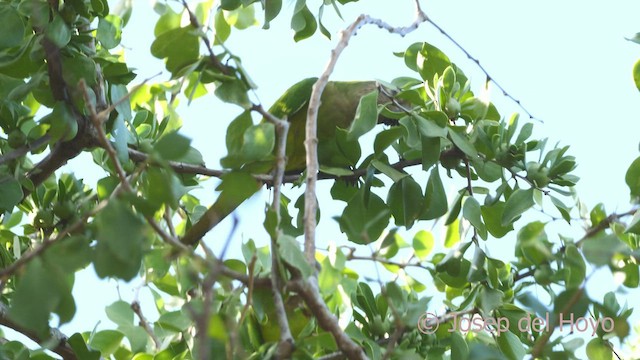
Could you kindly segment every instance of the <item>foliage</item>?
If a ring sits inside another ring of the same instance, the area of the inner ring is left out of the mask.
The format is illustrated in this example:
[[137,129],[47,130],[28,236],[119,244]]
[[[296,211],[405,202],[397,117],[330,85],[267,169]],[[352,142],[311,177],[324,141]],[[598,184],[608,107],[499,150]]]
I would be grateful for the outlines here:
[[[336,220],[344,237],[316,254],[312,264],[298,245],[305,231],[305,197],[293,201],[280,193],[266,212],[265,229],[272,239],[271,247],[257,247],[252,239],[242,245],[243,260],[217,257],[205,246],[196,252],[183,237],[194,226],[213,227],[220,219],[207,219],[207,208],[190,192],[209,176],[221,177],[219,204],[230,211],[265,183],[279,187],[278,180],[256,164],[277,168],[280,119],[273,119],[248,95],[255,86],[241,60],[223,45],[230,34],[262,22],[265,29],[282,12],[282,0],[212,0],[191,4],[158,3],[151,55],[163,59],[172,79],[133,85],[136,74],[128,67],[120,44],[132,10],[130,0],[114,14],[105,0],[77,1],[12,0],[0,2],[0,125],[4,134],[0,141],[0,253],[3,309],[0,323],[34,338],[43,349],[31,349],[17,341],[1,342],[0,352],[5,359],[52,359],[51,350],[66,359],[179,359],[292,357],[298,360],[323,356],[383,359],[522,359],[527,353],[540,358],[577,359],[575,351],[584,346],[590,359],[612,358],[612,338],[627,339],[631,312],[612,291],[602,299],[591,298],[584,288],[593,269],[604,267],[624,276],[625,288],[638,288],[640,277],[638,269],[640,216],[635,207],[624,213],[607,213],[602,204],[585,210],[574,191],[576,161],[566,146],[551,146],[549,140],[533,138],[533,124],[500,113],[496,106],[473,93],[469,79],[441,50],[426,42],[412,44],[399,54],[398,66],[406,66],[408,75],[382,84],[390,97],[384,102],[372,92],[360,98],[354,122],[346,128],[337,128],[329,148],[343,160],[341,168],[321,162],[323,181],[332,181],[331,197],[344,205]],[[117,328],[59,338],[50,326],[53,314],[63,324],[75,315],[74,273],[92,264],[99,278],[142,279],[156,300],[159,317],[149,322],[137,302],[118,301],[105,309]],[[226,128],[228,153],[222,170],[205,169],[200,152],[181,133],[176,98],[200,101],[213,97],[243,108]],[[322,11],[337,11],[355,0],[324,1],[316,14],[313,1],[297,0],[290,18],[296,42],[320,33],[329,38],[331,31],[322,24]],[[93,187],[58,169],[83,151],[91,152],[95,166],[108,173]],[[560,330],[568,315],[613,326],[607,332],[602,325],[588,344]],[[582,237],[571,238],[549,233],[553,221],[588,225]],[[640,196],[640,157],[629,166],[625,179],[635,206]],[[370,270],[381,264],[389,281],[362,276],[353,268],[354,260],[365,260]],[[514,248],[513,262],[490,256],[489,244],[507,244]],[[443,245],[436,242],[437,235],[424,229],[433,222],[445,224]],[[367,154],[358,141],[364,134],[373,134],[373,152]],[[308,173],[284,175],[284,180],[301,186]],[[546,328],[517,327],[539,318],[546,319]],[[540,221],[534,214],[551,208],[550,220]],[[420,228],[412,239],[403,239],[404,229]],[[375,126],[380,116],[393,121],[393,125]],[[266,119],[256,124],[250,113],[258,112]],[[426,311],[444,306],[448,310],[440,315]],[[640,66],[633,67],[636,84],[640,83]],[[463,322],[480,326],[464,332]]]

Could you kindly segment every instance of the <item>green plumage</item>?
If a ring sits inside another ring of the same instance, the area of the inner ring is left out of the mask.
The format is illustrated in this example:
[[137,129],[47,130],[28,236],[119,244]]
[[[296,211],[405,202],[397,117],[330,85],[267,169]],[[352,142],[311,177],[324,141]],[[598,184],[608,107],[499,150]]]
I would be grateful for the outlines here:
[[[321,165],[340,167],[346,166],[344,156],[340,154],[336,140],[336,127],[348,129],[353,121],[361,98],[376,89],[377,83],[373,81],[356,81],[352,82],[329,82],[326,86],[321,98],[321,102],[318,112],[317,128],[318,142],[318,159]],[[308,78],[297,83],[287,90],[274,104],[268,111],[273,115],[281,119],[287,119],[290,123],[286,151],[287,161],[286,172],[300,172],[304,170],[306,165],[306,153],[304,142],[306,135],[305,128],[308,108],[313,86],[318,78]],[[247,174],[243,181],[255,183],[255,187],[249,184],[244,187],[241,195],[237,186],[224,187],[216,202],[203,214],[202,218],[190,228],[181,240],[185,244],[194,245],[210,230],[233,211],[245,200],[258,190],[261,186]],[[381,91],[378,96],[378,103],[386,103],[391,100]],[[237,183],[240,179],[234,179],[233,183]]]
[[[324,165],[335,166],[344,165],[339,163],[331,163],[335,156],[331,142],[335,140],[336,127],[348,129],[354,119],[359,102],[361,97],[377,89],[377,83],[373,81],[354,81],[352,82],[328,82],[323,92],[317,118],[317,129],[319,153],[319,162]],[[291,123],[287,139],[287,161],[286,172],[303,171],[306,165],[306,153],[304,145],[306,120],[312,88],[318,78],[308,78],[297,83],[287,90],[274,104],[268,112],[281,119],[285,118]],[[379,102],[389,100],[382,92],[379,96]]]

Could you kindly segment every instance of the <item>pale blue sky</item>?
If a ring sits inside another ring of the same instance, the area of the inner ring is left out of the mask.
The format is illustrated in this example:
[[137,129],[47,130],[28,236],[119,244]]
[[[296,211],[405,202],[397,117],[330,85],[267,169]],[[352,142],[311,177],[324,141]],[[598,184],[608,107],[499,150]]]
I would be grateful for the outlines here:
[[[640,47],[623,39],[640,30],[636,15],[640,13],[640,3],[636,1],[499,1],[421,1],[425,12],[471,53],[510,94],[520,100],[531,113],[544,120],[544,124],[536,124],[536,135],[571,146],[569,153],[577,157],[579,166],[575,173],[581,177],[577,190],[590,208],[602,200],[609,211],[629,209],[628,190],[624,182],[625,169],[638,154],[640,96],[632,81],[631,68],[640,55]],[[267,32],[258,28],[234,32],[226,45],[243,60],[243,64],[260,88],[256,92],[267,107],[288,87],[302,78],[320,75],[338,36],[330,41],[318,34],[299,43],[293,43],[289,22],[294,1],[285,1],[283,12]],[[472,80],[475,91],[484,83],[484,77],[475,64],[429,24],[423,24],[421,28],[405,38],[389,34],[374,27],[363,27],[345,51],[332,78],[343,80],[379,79],[389,81],[398,76],[415,76],[393,52],[402,51],[415,41],[426,41],[442,49]],[[241,111],[237,106],[223,104],[212,95],[195,101],[189,109],[183,109],[184,133],[193,138],[193,145],[202,152],[209,167],[218,167],[218,159],[225,155],[224,139],[226,126]],[[162,62],[149,54],[155,20],[147,1],[135,0],[132,19],[123,34],[128,64],[139,69],[139,81],[164,69]],[[117,299],[115,281],[96,281],[93,269],[89,268],[78,275],[76,287],[78,313],[72,323],[64,327],[66,332],[92,329],[99,319],[105,320],[104,307]],[[333,33],[345,27],[362,11],[396,25],[406,25],[414,19],[413,0],[362,0],[341,8],[345,22],[338,20],[329,7],[325,12],[326,24]],[[240,241],[251,237],[265,245],[267,239],[253,216],[243,221],[233,247],[239,248]],[[323,215],[319,238],[341,239],[329,212],[339,213],[342,209],[332,205]],[[102,177],[85,155],[80,161],[72,161],[72,168],[89,181]],[[504,117],[520,110],[513,102],[504,99],[495,88],[492,97]],[[241,215],[259,212],[268,195],[266,191],[242,207]],[[215,249],[217,244],[211,239],[224,237],[229,230],[228,224],[222,224],[211,233],[208,241]],[[120,288],[124,301],[132,301],[131,285]],[[201,195],[209,202],[214,198],[210,181]],[[431,222],[413,227],[410,234],[421,228],[431,229]],[[314,13],[321,1],[307,0]],[[561,229],[579,235],[579,224],[573,229]],[[514,242],[515,234],[499,241]],[[330,184],[325,182],[320,189],[326,193]],[[160,79],[169,79],[166,71]],[[111,327],[103,323],[99,329]]]

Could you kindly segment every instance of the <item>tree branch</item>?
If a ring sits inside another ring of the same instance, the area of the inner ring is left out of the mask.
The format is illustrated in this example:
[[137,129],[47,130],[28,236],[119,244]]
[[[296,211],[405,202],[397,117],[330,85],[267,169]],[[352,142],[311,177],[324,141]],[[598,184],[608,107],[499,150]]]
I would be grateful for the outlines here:
[[251,110],[262,114],[266,120],[274,124],[277,136],[276,153],[276,164],[274,172],[273,197],[271,209],[276,215],[276,223],[277,231],[270,233],[271,241],[271,277],[272,293],[277,321],[280,332],[279,342],[277,346],[276,355],[278,359],[289,359],[294,349],[294,341],[290,330],[285,307],[281,292],[282,276],[280,273],[280,263],[279,256],[278,237],[282,236],[282,231],[279,225],[281,218],[280,209],[281,187],[286,165],[286,154],[287,136],[289,128],[289,122],[275,117],[269,113],[260,105],[254,105]]
[[45,135],[37,139],[32,142],[22,146],[6,154],[7,155],[0,156],[0,165],[24,156],[31,151],[39,148],[46,144],[50,141],[50,135]]
[[339,324],[338,320],[327,307],[318,290],[317,278],[313,276],[307,279],[298,278],[289,282],[291,289],[297,292],[305,301],[307,305],[318,321],[318,323],[324,330],[329,332],[335,340],[339,348],[349,359],[362,360],[367,359],[363,349],[350,338],[342,329]]
[[137,299],[131,303],[130,306],[134,313],[138,316],[140,325],[147,333],[151,338],[154,344],[156,350],[160,349],[162,343],[158,337],[155,334],[152,328],[149,323],[146,319],[142,311],[140,304]]
[[307,177],[306,181],[305,198],[304,221],[305,238],[304,249],[307,261],[315,268],[315,236],[317,207],[316,196],[316,184],[318,179],[319,165],[317,155],[317,118],[322,94],[337,63],[339,57],[347,46],[351,37],[356,33],[358,29],[367,24],[372,24],[393,33],[403,36],[418,28],[421,23],[427,20],[427,16],[421,9],[418,0],[416,0],[416,18],[412,24],[406,27],[393,27],[381,20],[373,18],[367,15],[361,15],[346,29],[340,32],[340,40],[332,52],[324,71],[313,86],[308,108],[306,124],[305,141]]
[[207,50],[209,55],[209,59],[214,67],[219,70],[223,74],[228,75],[231,73],[230,68],[222,64],[213,51],[211,44],[196,16],[190,9],[186,1],[187,0],[181,0],[182,3],[189,16],[190,23],[193,28],[199,31],[200,37],[203,41]]
[[[15,331],[24,335],[36,343],[42,344],[52,340],[50,339],[43,339],[36,333],[17,324],[8,318],[7,314],[8,310],[5,304],[0,303],[0,325],[8,327]],[[55,345],[50,350],[59,355],[65,360],[76,360],[78,359],[74,351],[67,342],[67,337],[58,330],[56,329],[51,329],[50,333],[52,338],[55,339]]]

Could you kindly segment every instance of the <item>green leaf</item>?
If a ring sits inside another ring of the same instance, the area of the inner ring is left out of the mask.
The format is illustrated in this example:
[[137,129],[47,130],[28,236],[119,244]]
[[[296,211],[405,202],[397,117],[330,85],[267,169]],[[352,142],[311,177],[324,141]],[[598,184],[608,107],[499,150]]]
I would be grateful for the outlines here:
[[[469,282],[480,282],[487,279],[487,271],[485,271],[486,255],[484,251],[478,246],[475,246],[474,256],[471,263],[471,267],[467,279],[468,277]],[[488,267],[490,275],[492,274],[493,266],[492,266],[490,261]],[[491,275],[490,277],[490,285],[495,288],[494,282]]]
[[155,39],[151,46],[151,54],[156,57],[162,59],[166,59],[166,68],[175,75],[183,68],[192,64],[199,58],[199,39],[190,26],[187,27],[171,29],[164,32]]
[[84,268],[90,264],[92,257],[92,250],[88,240],[82,236],[75,235],[64,239],[65,241],[56,243],[48,249],[45,256],[46,260],[52,264],[54,264],[66,273],[72,273]]
[[358,106],[356,111],[355,118],[348,131],[347,141],[352,141],[357,139],[371,130],[376,126],[378,117],[377,110],[378,91],[377,89],[360,98]]
[[625,275],[623,285],[630,288],[637,288],[640,283],[640,270],[637,265],[632,263],[627,263],[622,269],[622,273]]
[[99,18],[97,33],[96,35],[97,39],[102,45],[106,49],[112,49],[119,45],[121,40],[121,36],[122,20],[119,16],[110,14],[103,18]]
[[628,169],[626,173],[625,178],[626,183],[629,187],[632,197],[640,197],[640,157],[637,157],[632,163]]
[[565,274],[565,281],[567,289],[573,289],[577,288],[581,286],[586,276],[586,265],[583,258],[581,253],[574,244],[568,244],[565,251],[565,258],[564,260],[566,273]]
[[222,9],[227,10],[234,10],[239,7],[240,7],[242,3],[241,0],[221,0],[221,4],[220,5]]
[[510,360],[521,360],[525,358],[527,352],[523,345],[521,340],[514,334],[510,330],[505,332],[501,332],[499,336],[496,337],[497,344],[503,354]]
[[66,279],[67,275],[59,268],[37,258],[28,264],[24,273],[21,277],[12,299],[9,316],[15,322],[26,328],[34,331],[42,336],[47,329],[50,313],[55,311],[61,318],[61,322],[69,322],[75,312],[75,306],[71,291],[71,283]]
[[109,6],[107,0],[91,0],[91,6],[93,9],[97,14],[98,15],[102,17],[107,16],[109,13]]
[[450,248],[460,242],[461,239],[460,234],[460,228],[459,219],[456,218],[452,223],[447,226],[447,232],[446,230],[445,240],[444,244],[446,248]]
[[180,159],[182,156],[186,155],[189,150],[190,146],[191,140],[175,131],[167,134],[161,137],[154,145],[154,149],[163,159],[171,161]]
[[265,0],[264,4],[265,10],[265,22],[263,28],[268,30],[269,24],[273,19],[275,19],[280,12],[282,7],[282,0]]
[[278,247],[278,251],[282,260],[299,270],[304,278],[311,276],[314,273],[313,269],[306,260],[298,242],[292,236],[286,235],[282,235],[277,239]]
[[438,162],[440,157],[440,153],[441,147],[440,143],[440,138],[436,137],[428,137],[423,135],[421,136],[422,154],[422,169],[426,171]]
[[91,350],[87,347],[84,339],[80,333],[75,333],[67,340],[77,358],[83,360],[99,360],[101,357],[99,351]]
[[459,332],[455,331],[451,333],[451,359],[467,359],[469,354],[469,348],[465,340]]
[[120,347],[121,343],[124,338],[124,334],[122,332],[115,330],[102,330],[92,335],[91,340],[89,343],[90,347],[94,349],[99,350],[103,356],[108,356],[116,352],[116,350]]
[[632,219],[627,226],[625,233],[631,233],[640,235],[640,211],[636,211]]
[[406,176],[393,184],[389,190],[387,200],[391,213],[395,220],[396,226],[404,226],[408,228],[412,227],[413,223],[419,216],[422,210],[424,200],[421,187],[411,176]]
[[502,226],[501,219],[504,212],[505,203],[500,201],[490,206],[485,205],[481,207],[481,211],[484,222],[489,233],[496,238],[500,238],[504,236],[510,232],[513,228],[513,224],[511,222],[506,226]]
[[2,50],[20,45],[24,37],[25,31],[25,26],[20,15],[16,9],[8,3],[2,3],[0,6],[0,35],[0,50]]
[[0,175],[0,209],[4,211],[11,211],[15,205],[21,202],[23,197],[23,193],[22,188],[17,180],[11,176],[4,174]]
[[[126,336],[129,341],[132,353],[140,353],[145,351],[149,338],[148,334],[143,328],[139,326],[129,325],[122,325],[117,328]],[[117,360],[118,356],[113,355]],[[136,359],[138,357],[133,357]],[[122,347],[119,348],[122,349]]]
[[317,23],[315,18],[306,5],[294,14],[291,20],[291,29],[293,29],[295,33],[294,36],[294,40],[297,42],[308,38],[314,34],[317,29]]
[[521,189],[516,189],[511,195],[506,202],[504,210],[501,221],[501,226],[507,226],[513,223],[516,219],[519,216],[534,205],[533,192],[533,188],[525,190]]
[[72,139],[77,135],[78,125],[74,116],[65,102],[60,101],[55,103],[51,113],[43,118],[41,121],[47,121],[52,125],[49,133],[53,140],[58,140],[67,141]]
[[412,117],[420,133],[423,137],[434,138],[446,138],[447,131],[446,128],[440,127],[435,121],[430,118],[426,118],[419,115],[413,115]]
[[153,211],[157,210],[164,204],[168,204],[171,208],[176,209],[178,206],[178,201],[187,191],[175,174],[171,171],[164,168],[157,167],[153,167],[147,170],[145,188],[148,203],[153,205]]
[[267,123],[263,123],[249,127],[244,133],[242,151],[242,159],[246,161],[255,161],[260,160],[271,154],[275,146],[275,130],[273,124]]
[[246,29],[258,23],[255,17],[255,8],[253,4],[249,5],[245,3],[244,6],[235,9],[229,12],[226,17],[226,21],[229,25],[241,30]]
[[[165,6],[161,12],[160,11],[161,15],[156,24],[154,28],[154,36],[157,37],[166,32],[173,29],[179,28],[181,22],[182,16],[172,10],[170,6]],[[218,13],[223,14],[220,10]]]
[[550,196],[551,200],[554,205],[558,210],[563,218],[567,223],[570,223],[571,219],[571,215],[570,214],[571,208],[567,206],[559,199],[553,196]]
[[582,247],[585,258],[591,263],[597,266],[603,266],[611,264],[615,255],[619,254],[628,255],[630,252],[629,246],[619,239],[617,235],[613,234],[609,234],[607,235],[595,236],[587,238],[584,242]]
[[440,177],[438,167],[434,167],[431,172],[425,191],[423,212],[420,216],[420,219],[425,220],[429,220],[437,218],[447,213],[448,208],[448,204],[444,187]]
[[69,86],[76,87],[82,78],[89,87],[97,84],[96,75],[96,64],[92,59],[86,56],[75,56],[73,57],[65,57],[62,59],[63,67],[63,77]]
[[398,182],[402,179],[408,176],[406,173],[401,172],[388,164],[382,161],[378,160],[371,160],[371,166],[378,170],[382,173],[386,175],[395,182],[394,183]]
[[331,39],[331,32],[326,28],[322,22],[322,18],[325,6],[322,4],[319,10],[318,17],[318,23],[320,28],[320,32],[326,37],[329,39]]
[[463,217],[466,218],[477,231],[481,238],[486,240],[487,236],[487,230],[485,225],[482,221],[481,216],[481,209],[480,205],[476,199],[472,197],[468,197],[464,202],[463,209]]
[[188,315],[182,310],[173,311],[162,314],[156,323],[156,326],[173,331],[177,332],[186,331],[192,324],[192,322]]
[[377,240],[387,226],[389,222],[390,213],[389,209],[382,199],[373,193],[370,193],[367,200],[365,202],[364,189],[361,189],[356,196],[351,199],[345,208],[339,220],[341,231],[347,234],[349,241],[361,244],[368,244]]
[[234,80],[222,82],[219,86],[216,87],[214,94],[223,101],[234,104],[238,105],[244,109],[248,109],[251,107],[251,103],[247,94],[248,90],[246,86],[242,81],[238,79],[234,79]]
[[253,125],[250,111],[245,111],[232,120],[227,128],[226,137],[226,142],[227,150],[230,155],[235,154],[239,154],[241,150],[243,142],[244,134],[247,130],[247,129]]
[[640,90],[640,60],[639,60],[634,64],[633,69],[633,79],[638,90]]
[[227,22],[224,16],[224,11],[217,11],[215,15],[214,20],[215,37],[214,44],[218,45],[223,43],[227,40],[230,35],[231,31],[231,27]]
[[130,280],[137,275],[140,268],[143,252],[143,245],[148,235],[145,223],[131,209],[128,205],[121,201],[111,200],[107,206],[96,216],[97,236],[98,243],[95,252],[94,267],[99,277],[116,277],[126,280]]
[[640,33],[636,33],[633,37],[629,38],[624,38],[628,41],[634,42],[638,44],[640,44]]
[[48,25],[45,31],[45,35],[56,47],[61,48],[65,47],[71,39],[71,30],[64,20],[60,15],[56,14],[53,19]]
[[554,300],[554,315],[562,317],[560,320],[569,321],[572,319],[578,319],[585,315],[589,311],[589,307],[591,302],[584,289],[580,288],[579,289],[567,290],[557,295],[557,296]]
[[394,143],[404,134],[405,130],[401,127],[391,127],[393,128],[386,129],[378,133],[374,141],[374,150],[377,155],[381,154],[382,152]]
[[551,245],[548,241],[545,231],[545,224],[541,222],[537,221],[528,224],[520,229],[517,235],[516,250],[516,256],[525,258],[529,262],[534,265],[540,265],[547,262],[552,258]]
[[433,235],[429,231],[421,230],[414,235],[413,242],[413,248],[416,255],[421,261],[425,260],[429,254],[430,254],[434,247],[435,243]]
[[[477,151],[471,142],[467,139],[467,135],[463,132],[465,128],[456,128],[460,131],[457,131],[453,128],[450,127],[448,132],[450,140],[463,152],[468,156],[473,159],[477,158],[478,154]],[[462,131],[462,134],[458,133]]]
[[593,207],[593,208],[589,214],[589,217],[591,221],[592,226],[596,226],[602,221],[606,219],[607,215],[605,207],[603,203],[600,203]]
[[404,56],[405,62],[409,68],[415,71],[418,71],[423,80],[431,82],[435,74],[442,74],[447,67],[451,65],[449,58],[440,50],[434,46],[424,42],[422,43],[414,43],[407,49]]
[[133,324],[134,318],[134,313],[132,309],[130,304],[124,301],[120,300],[110,305],[105,308],[105,311],[109,319],[118,325],[129,325]]
[[[39,0],[24,0],[19,3],[17,10],[20,14],[26,17],[29,17],[29,19],[33,25],[39,27],[44,28],[49,22],[49,5],[47,2]],[[3,26],[6,21],[2,21]]]

